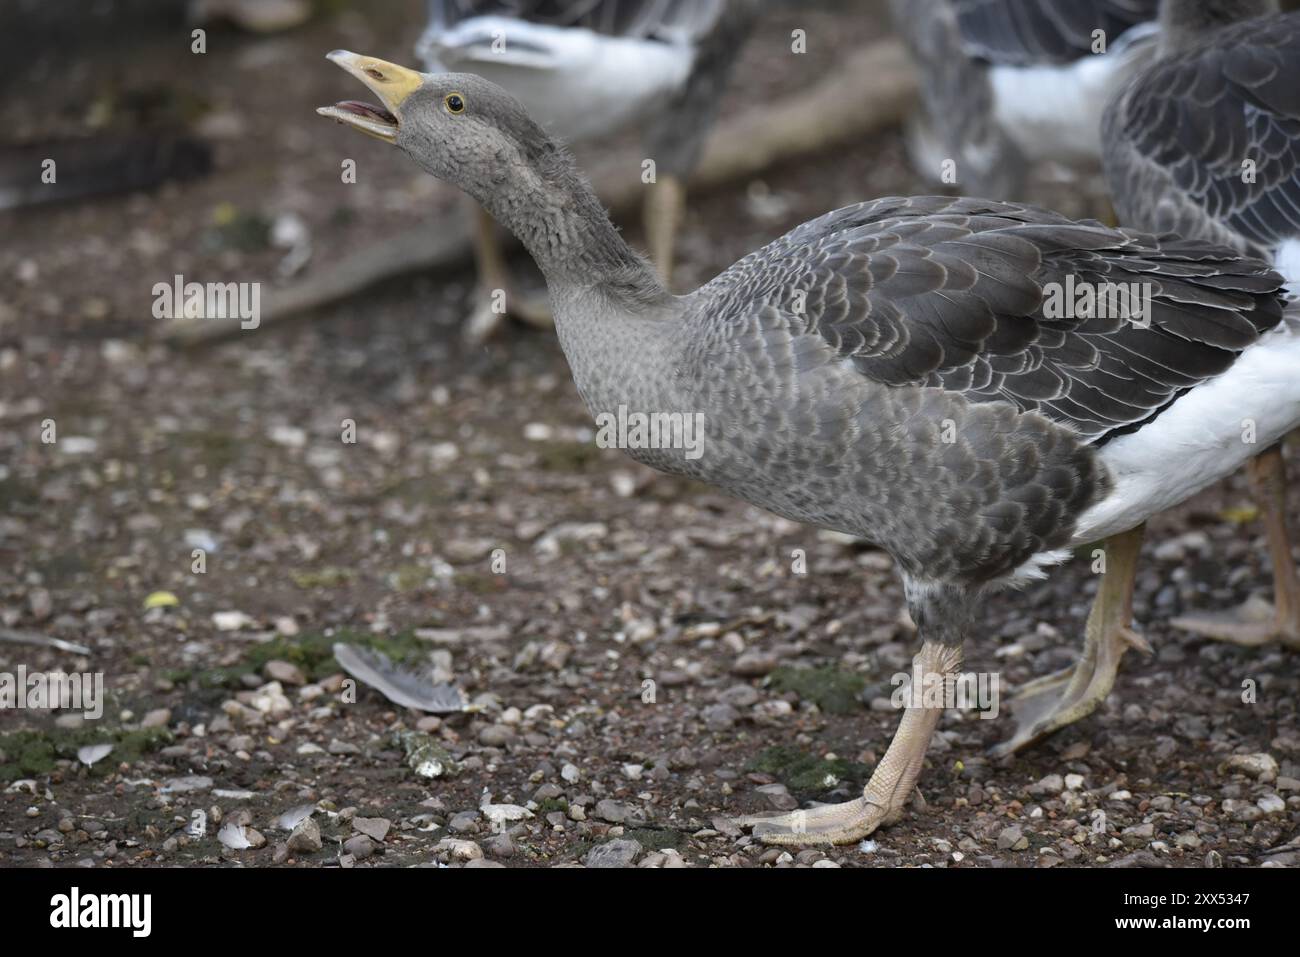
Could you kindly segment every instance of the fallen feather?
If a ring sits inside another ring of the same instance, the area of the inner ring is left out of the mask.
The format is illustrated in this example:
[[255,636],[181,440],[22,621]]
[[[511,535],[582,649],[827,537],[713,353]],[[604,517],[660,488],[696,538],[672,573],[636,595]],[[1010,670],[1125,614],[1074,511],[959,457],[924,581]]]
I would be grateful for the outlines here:
[[315,812],[315,805],[308,804],[291,809],[283,813],[277,818],[275,823],[276,827],[291,832],[296,826]]
[[92,766],[112,752],[114,745],[107,743],[83,746],[77,752],[78,759],[87,766]]
[[85,646],[34,632],[19,631],[10,629],[0,628],[0,641],[49,647],[75,654],[91,655],[91,649]]
[[233,822],[228,822],[223,825],[218,834],[218,841],[229,849],[240,850],[247,849],[253,846],[246,833],[246,825],[238,825]]
[[463,693],[452,684],[434,684],[426,673],[422,674],[394,664],[385,654],[373,649],[337,642],[333,647],[334,656],[342,668],[359,681],[377,690],[394,703],[432,713],[446,713],[466,710],[466,702]]

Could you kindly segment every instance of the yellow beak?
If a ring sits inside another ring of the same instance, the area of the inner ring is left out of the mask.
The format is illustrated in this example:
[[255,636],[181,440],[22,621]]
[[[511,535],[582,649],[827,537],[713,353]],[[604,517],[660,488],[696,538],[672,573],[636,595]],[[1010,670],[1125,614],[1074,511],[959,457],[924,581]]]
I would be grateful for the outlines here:
[[400,106],[423,83],[425,76],[419,72],[378,59],[342,50],[335,50],[326,57],[363,82],[382,102],[383,108],[357,101],[343,101],[331,106],[318,108],[317,112],[389,143],[395,143],[400,125]]

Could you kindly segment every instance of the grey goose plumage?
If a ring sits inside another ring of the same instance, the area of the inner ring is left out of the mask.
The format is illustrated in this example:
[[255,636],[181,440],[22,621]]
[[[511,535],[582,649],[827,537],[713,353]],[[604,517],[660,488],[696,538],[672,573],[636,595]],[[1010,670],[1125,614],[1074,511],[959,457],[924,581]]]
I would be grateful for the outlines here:
[[[1094,168],[1100,159],[1099,119],[1109,89],[1138,62],[1135,54],[1157,13],[1159,0],[892,0],[893,21],[920,69],[923,110],[911,125],[909,140],[915,166],[926,179],[939,181],[943,161],[954,161],[957,187],[969,195],[1022,200],[1032,166],[1050,160],[1078,168]],[[1102,31],[1106,53],[1098,56],[1096,31]]]
[[[1210,243],[1165,239],[1071,220],[1033,206],[951,197],[885,198],[841,209],[798,227],[684,297],[669,294],[648,264],[627,247],[568,156],[505,91],[471,74],[430,75],[387,84],[392,64],[338,51],[332,58],[386,100],[396,120],[395,142],[427,171],[464,189],[521,239],[545,274],[555,307],[559,339],[582,397],[593,414],[633,411],[702,413],[705,423],[704,456],[692,458],[681,448],[633,448],[630,455],[658,469],[699,478],[779,515],[865,537],[887,549],[900,565],[910,610],[921,631],[920,669],[952,676],[981,593],[1046,553],[1076,544],[1081,522],[1126,480],[1107,465],[1108,450],[1131,445],[1233,365],[1280,319],[1279,278],[1267,265]],[[853,841],[903,813],[939,711],[909,707],[861,800],[776,821],[749,821],[768,842]],[[1151,284],[1153,308],[1149,327],[1104,315],[1047,318],[1046,289],[1073,276],[1089,281],[1132,279]],[[469,106],[460,116],[447,113],[443,99],[454,90]],[[1156,479],[1179,462],[1147,462]],[[348,121],[337,107],[324,113]]]
[[[1149,230],[1213,239],[1272,261],[1284,243],[1300,241],[1300,13],[1252,18],[1201,37],[1180,25],[1162,37],[1162,58],[1140,73],[1107,109],[1103,123],[1105,169],[1122,222]],[[1259,2],[1253,6],[1266,9],[1273,5]],[[1254,163],[1253,176],[1243,164]]]
[[[1160,58],[1137,75],[1108,108],[1103,121],[1106,174],[1122,221],[1138,228],[1219,242],[1272,262],[1296,294],[1300,292],[1300,13],[1278,14],[1275,0],[1167,0],[1161,11]],[[1174,618],[1174,625],[1206,636],[1254,646],[1276,639],[1300,649],[1300,587],[1286,521],[1286,470],[1280,446],[1263,444],[1261,454],[1249,463],[1248,472],[1265,524],[1273,568],[1275,605],[1254,596],[1242,609]],[[1271,414],[1286,430],[1300,426],[1300,375],[1300,307],[1289,309],[1286,326],[1260,346],[1272,356],[1273,378],[1290,377],[1274,386]],[[1242,390],[1270,391],[1267,382],[1243,380]]]

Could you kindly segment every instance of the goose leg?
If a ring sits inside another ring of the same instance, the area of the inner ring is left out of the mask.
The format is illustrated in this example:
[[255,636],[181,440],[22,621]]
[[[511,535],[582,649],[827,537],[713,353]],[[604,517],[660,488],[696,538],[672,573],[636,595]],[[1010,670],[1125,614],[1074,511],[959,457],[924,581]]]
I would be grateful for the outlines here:
[[[881,826],[896,823],[901,817],[921,771],[928,746],[943,711],[942,707],[909,706],[905,710],[893,740],[866,785],[862,797],[842,804],[826,805],[779,815],[756,815],[736,818],[737,825],[752,829],[753,835],[768,844],[847,844],[863,839]],[[961,660],[961,646],[925,641],[914,665],[921,675],[943,675],[945,682],[955,681]]]
[[1087,620],[1083,655],[1075,666],[1023,685],[1014,698],[1017,727],[1012,737],[991,749],[992,754],[999,757],[1011,754],[1092,713],[1112,689],[1121,659],[1128,648],[1136,648],[1150,655],[1152,649],[1145,639],[1131,628],[1132,602],[1138,557],[1143,539],[1144,525],[1115,536],[1105,542],[1106,566],[1098,593]]
[[475,344],[483,342],[497,331],[508,314],[535,328],[552,328],[553,318],[547,301],[523,296],[515,292],[514,283],[497,235],[496,221],[480,206],[473,203],[473,226],[474,252],[479,280],[479,289],[474,309],[464,327],[466,341]]
[[646,237],[652,259],[661,277],[667,286],[673,271],[676,235],[684,215],[685,205],[685,186],[682,180],[672,175],[666,175],[649,187],[645,202],[644,215]]
[[1275,606],[1260,598],[1252,598],[1239,608],[1229,612],[1180,617],[1172,621],[1173,626],[1202,635],[1253,648],[1278,639],[1291,648],[1300,649],[1300,583],[1291,549],[1291,540],[1286,523],[1286,474],[1281,442],[1247,463],[1247,471],[1255,499],[1259,504],[1266,529],[1274,577]]

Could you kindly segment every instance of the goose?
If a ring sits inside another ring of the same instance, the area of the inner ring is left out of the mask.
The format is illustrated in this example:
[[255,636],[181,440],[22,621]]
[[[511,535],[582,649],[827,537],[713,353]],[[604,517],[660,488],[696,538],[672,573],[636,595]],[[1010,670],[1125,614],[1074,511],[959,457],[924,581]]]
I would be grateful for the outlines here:
[[[1300,392],[1296,377],[1244,392],[1234,384],[1241,368],[1258,384],[1257,344],[1283,321],[1282,280],[1267,264],[1212,242],[1149,235],[1083,222],[1028,205],[958,197],[885,197],[830,212],[759,248],[690,294],[672,295],[649,262],[627,245],[565,149],[506,90],[474,74],[426,74],[357,53],[334,51],[327,57],[370,89],[381,104],[344,101],[317,112],[399,147],[423,170],[464,190],[521,240],[547,280],[559,342],[580,395],[595,419],[690,415],[703,429],[691,442],[677,429],[628,431],[627,454],[652,468],[699,479],[779,516],[874,541],[894,558],[920,645],[912,665],[926,687],[906,697],[897,731],[859,798],[849,802],[736,819],[767,844],[848,843],[900,819],[922,769],[930,740],[959,679],[963,644],[986,592],[1042,574],[1076,545],[1124,532],[1238,467],[1248,455],[1237,438],[1240,418],[1253,414],[1266,438],[1281,430],[1269,410]],[[1061,290],[1108,289],[1107,284],[1137,284],[1147,293],[1143,310],[1069,309]]]
[[[643,122],[647,156],[656,166],[645,197],[644,222],[651,257],[666,278],[671,276],[676,235],[685,209],[685,183],[696,166],[734,64],[764,6],[764,0],[430,0],[428,23],[415,48],[428,71],[474,72],[512,91],[541,125],[566,143],[585,140]],[[549,326],[552,317],[547,306],[514,294],[493,222],[481,206],[474,206],[475,249],[481,288],[479,304],[468,326],[472,339],[480,339],[496,325],[501,310],[492,308],[492,290],[503,290],[512,313],[532,325]]]
[[[1177,234],[1223,244],[1272,263],[1294,292],[1300,292],[1300,14],[1278,15],[1271,0],[1168,0],[1161,9],[1158,57],[1113,99],[1103,117],[1104,171],[1121,224],[1145,231]],[[1131,601],[1143,529],[1139,526],[1113,545],[1097,602],[1110,606],[1110,628],[1088,627],[1079,664],[1019,688],[1016,733],[994,753],[1017,750],[1091,713],[1108,696],[1127,648],[1151,649],[1131,626]],[[1283,389],[1271,414],[1285,427],[1252,437],[1243,414],[1238,439],[1248,449],[1265,449],[1245,466],[1265,524],[1274,574],[1275,607],[1255,598],[1232,612],[1176,617],[1171,625],[1211,638],[1253,647],[1276,639],[1300,649],[1300,588],[1285,520],[1286,480],[1280,437],[1300,425],[1300,408]],[[1300,378],[1293,328],[1289,323],[1266,337],[1255,350],[1258,380],[1240,377],[1240,387],[1267,394],[1280,380]],[[1248,161],[1257,167],[1252,176],[1243,175]],[[1236,407],[1238,398],[1223,396]]]
[[915,169],[929,181],[952,183],[967,194],[1002,199],[1023,199],[1031,166],[1052,161],[1072,169],[1095,169],[1101,161],[1100,116],[1110,94],[1137,65],[1154,29],[1158,0],[890,0],[894,22],[920,71],[923,109],[909,125],[909,145]]

